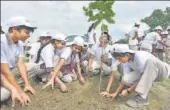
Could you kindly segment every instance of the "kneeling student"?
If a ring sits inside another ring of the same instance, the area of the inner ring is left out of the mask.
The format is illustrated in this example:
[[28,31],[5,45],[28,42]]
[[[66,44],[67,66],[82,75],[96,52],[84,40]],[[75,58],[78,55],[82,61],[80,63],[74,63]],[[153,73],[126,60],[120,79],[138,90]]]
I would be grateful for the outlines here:
[[[150,53],[143,51],[135,51],[135,52],[129,49],[130,48],[126,45],[123,44],[113,48],[112,55],[114,58],[118,60],[122,63],[127,63],[129,68],[129,69],[133,70],[130,72],[126,72],[124,73],[122,78],[117,89],[115,93],[109,95],[109,96],[114,97],[122,90],[120,94],[120,96],[126,96],[130,93],[135,91],[137,94],[134,98],[130,99],[126,102],[127,105],[131,107],[139,107],[143,105],[148,105],[148,94],[152,87],[155,81],[156,82],[161,81],[167,79],[170,75],[170,66],[157,58]],[[125,85],[130,87],[127,89],[121,90],[124,86]]]
[[[67,90],[67,89],[64,83],[62,82],[68,82],[66,83],[72,82],[72,81],[77,79],[77,75],[78,75],[79,80],[83,78],[81,74],[81,70],[79,62],[79,58],[78,54],[81,50],[81,49],[84,44],[84,40],[80,37],[76,37],[78,38],[75,38],[73,43],[71,47],[64,47],[58,48],[58,50],[56,52],[56,56],[58,56],[58,60],[56,62],[57,65],[55,66],[53,71],[52,71],[50,76],[51,76],[50,80],[48,82],[43,88],[45,88],[50,85],[52,85],[52,89],[54,85],[54,81],[55,81],[61,85],[59,86],[63,86],[64,88],[63,92],[66,92]],[[54,38],[59,41],[60,41],[61,37],[59,38]],[[75,72],[75,67],[77,70],[77,74]]]

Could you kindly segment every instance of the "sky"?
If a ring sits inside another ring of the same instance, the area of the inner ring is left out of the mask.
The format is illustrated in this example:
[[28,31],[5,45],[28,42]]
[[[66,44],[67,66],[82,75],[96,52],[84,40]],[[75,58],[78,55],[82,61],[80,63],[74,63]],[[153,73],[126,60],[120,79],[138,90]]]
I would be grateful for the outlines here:
[[[24,16],[34,23],[38,28],[32,35],[33,36],[28,39],[31,41],[36,41],[38,37],[42,32],[47,31],[51,32],[52,35],[55,35],[56,32],[59,31],[67,35],[83,35],[88,32],[87,31],[88,28],[91,23],[87,22],[88,18],[85,16],[82,8],[83,6],[87,6],[90,1],[1,1],[1,24],[3,28],[5,31],[7,30],[6,23],[8,19],[14,16]],[[154,9],[160,9],[164,10],[168,5],[170,8],[170,2],[168,1],[115,1],[114,5],[112,7],[116,14],[113,19],[115,20],[115,24],[109,24],[108,26],[110,34],[111,35],[113,39],[119,39],[123,37],[125,33],[128,33],[136,21],[139,21],[152,13]],[[141,24],[141,30],[145,30],[149,28],[146,24],[142,23]],[[96,31],[98,38],[100,35],[100,28],[99,26],[96,30]]]

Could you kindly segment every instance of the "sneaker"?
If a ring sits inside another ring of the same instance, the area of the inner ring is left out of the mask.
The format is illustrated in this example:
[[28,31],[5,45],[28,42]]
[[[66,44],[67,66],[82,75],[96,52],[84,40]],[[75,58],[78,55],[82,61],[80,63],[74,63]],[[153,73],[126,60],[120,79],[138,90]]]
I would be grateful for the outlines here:
[[126,106],[127,105],[134,108],[140,107],[144,105],[149,105],[149,104],[148,100],[143,98],[139,95],[137,95],[131,99],[130,99],[126,102]]

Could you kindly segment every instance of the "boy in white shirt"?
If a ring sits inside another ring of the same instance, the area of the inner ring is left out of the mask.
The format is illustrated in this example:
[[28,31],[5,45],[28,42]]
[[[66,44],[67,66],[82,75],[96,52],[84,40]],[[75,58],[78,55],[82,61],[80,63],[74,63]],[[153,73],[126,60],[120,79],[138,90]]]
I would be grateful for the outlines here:
[[[111,57],[109,52],[111,48],[110,44],[109,46],[108,44],[109,38],[110,40],[110,36],[107,32],[103,32],[101,35],[100,40],[99,38],[100,43],[98,44],[93,45],[92,47],[89,51],[91,55],[90,55],[88,63],[87,72],[93,72],[94,74],[98,74],[101,67],[101,62],[103,62],[102,64],[102,67],[105,73],[108,74],[112,71],[111,70],[109,63],[110,62],[112,57]],[[107,59],[108,62],[104,62],[101,60],[103,59]]]
[[[143,105],[148,105],[148,94],[153,85],[154,82],[163,81],[161,80],[167,79],[170,75],[170,66],[167,64],[161,61],[157,58],[151,54],[147,52],[143,51],[136,51],[130,50],[128,46],[124,45],[119,45],[113,49],[112,54],[113,57],[118,60],[122,63],[128,63],[128,67],[133,71],[129,72],[125,72],[115,92],[107,96],[109,96],[113,98],[117,96],[118,94],[123,97],[128,95],[132,92],[137,92],[137,95],[133,98],[127,101],[126,104],[131,107],[139,107]],[[129,87],[128,89],[121,90],[124,86],[125,85]],[[120,94],[118,93],[121,92]]]
[[134,26],[129,33],[129,47],[133,50],[138,50],[138,39],[137,41],[139,31],[140,23],[138,22],[136,22]]

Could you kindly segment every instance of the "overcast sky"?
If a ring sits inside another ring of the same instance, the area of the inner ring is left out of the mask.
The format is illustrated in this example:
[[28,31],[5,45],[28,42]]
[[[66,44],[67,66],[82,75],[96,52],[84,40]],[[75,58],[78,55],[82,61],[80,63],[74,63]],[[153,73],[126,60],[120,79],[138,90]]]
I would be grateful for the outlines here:
[[[55,31],[60,31],[66,34],[67,35],[75,34],[82,35],[87,32],[88,26],[91,24],[87,22],[87,18],[84,14],[82,8],[83,6],[87,6],[89,2],[90,1],[1,1],[1,23],[3,27],[4,30],[6,30],[6,26],[5,23],[10,17],[20,15],[24,16],[31,20],[39,28],[33,33],[32,37],[33,36],[30,40],[35,41],[40,33],[44,31],[49,31],[53,34],[55,34]],[[115,22],[115,24],[113,24],[109,25],[109,30],[111,35],[114,39],[118,39],[122,37],[123,37],[124,33],[127,33],[131,28],[134,25],[135,21],[139,21],[143,18],[150,15],[153,11],[155,9],[163,9],[163,10],[168,6],[170,6],[170,2],[168,1],[115,1],[113,8],[116,14],[114,18]],[[142,24],[141,27],[142,30],[147,29],[147,26],[144,24]],[[100,27],[96,29],[98,37],[100,34]]]

